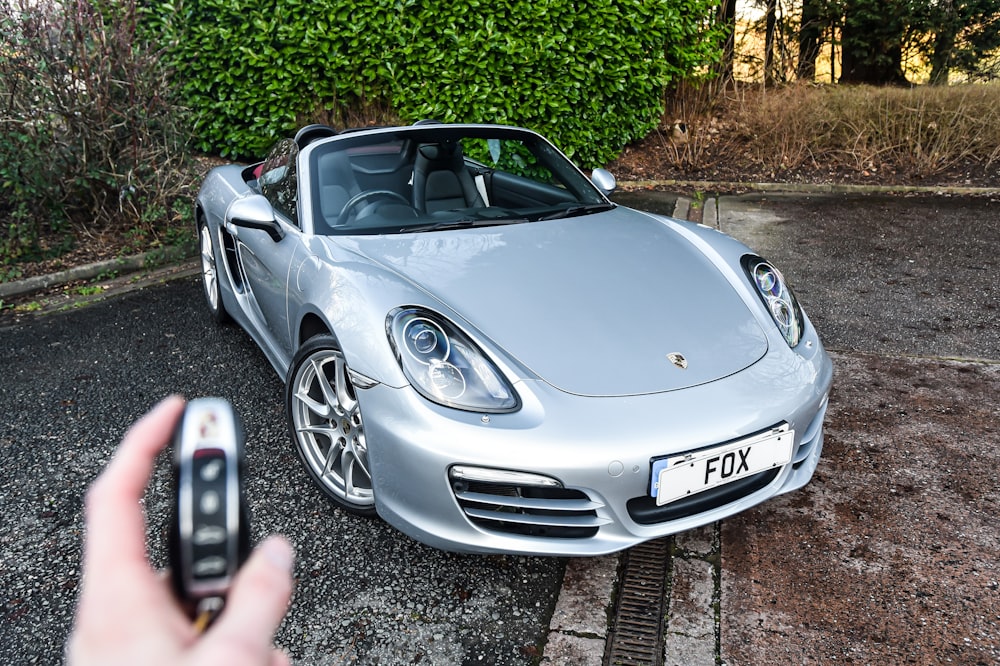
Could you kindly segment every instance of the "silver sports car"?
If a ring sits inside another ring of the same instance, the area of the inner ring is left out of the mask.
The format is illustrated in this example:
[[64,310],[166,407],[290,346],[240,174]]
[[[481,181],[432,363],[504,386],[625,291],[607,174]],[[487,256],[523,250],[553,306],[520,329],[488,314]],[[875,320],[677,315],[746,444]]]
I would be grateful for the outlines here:
[[778,269],[739,242],[704,226],[624,208],[609,201],[615,178],[600,168],[587,177],[551,144],[533,131],[505,126],[422,123],[337,132],[314,125],[277,144],[263,164],[219,167],[209,173],[196,201],[205,294],[215,320],[234,319],[251,335],[285,382],[285,404],[291,438],[317,486],[346,511],[380,517],[414,539],[445,550],[574,556],[603,554],[718,520],[808,483],[819,461],[832,367],[816,333]]

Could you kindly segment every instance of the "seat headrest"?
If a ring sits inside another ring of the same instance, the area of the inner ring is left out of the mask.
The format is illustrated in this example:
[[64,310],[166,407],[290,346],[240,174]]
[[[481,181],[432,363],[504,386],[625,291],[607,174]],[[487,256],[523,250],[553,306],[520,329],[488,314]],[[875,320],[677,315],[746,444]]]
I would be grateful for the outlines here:
[[425,144],[419,147],[419,154],[429,161],[450,161],[462,156],[461,146],[458,142],[452,141],[445,141],[434,144]]
[[337,135],[337,131],[331,127],[321,124],[313,124],[301,128],[295,135],[294,140],[300,150],[316,139],[329,137]]

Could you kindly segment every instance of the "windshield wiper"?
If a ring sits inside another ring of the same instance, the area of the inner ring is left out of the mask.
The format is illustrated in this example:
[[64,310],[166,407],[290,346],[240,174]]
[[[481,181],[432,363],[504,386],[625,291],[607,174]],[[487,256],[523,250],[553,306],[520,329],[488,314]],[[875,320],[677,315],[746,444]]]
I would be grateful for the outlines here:
[[499,218],[495,219],[473,219],[445,220],[438,222],[429,224],[404,227],[400,230],[401,233],[438,231],[446,230],[494,226],[526,223],[530,220],[526,218]]
[[536,218],[536,221],[542,221],[559,219],[588,214],[607,211],[617,207],[614,203],[596,203],[594,204],[588,204],[572,206],[556,212]]

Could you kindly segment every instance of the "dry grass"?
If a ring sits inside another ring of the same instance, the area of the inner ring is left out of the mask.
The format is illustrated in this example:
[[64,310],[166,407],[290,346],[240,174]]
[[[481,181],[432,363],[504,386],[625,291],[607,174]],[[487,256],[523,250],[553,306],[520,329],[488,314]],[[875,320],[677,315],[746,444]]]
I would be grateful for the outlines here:
[[[815,167],[832,165],[863,171],[887,166],[899,173],[926,178],[959,164],[973,162],[989,166],[1000,160],[1000,84],[969,84],[946,87],[889,88],[798,85],[741,92],[734,101],[730,99],[729,128],[752,160],[769,169],[788,169],[805,165]],[[701,122],[689,123],[693,134],[711,134],[714,115],[708,113]]]
[[[710,83],[701,85],[683,84],[669,96],[660,129],[625,150],[609,167],[625,180],[672,179],[727,182],[858,182],[872,184],[933,184],[956,183],[992,186],[1000,183],[1000,83],[955,85],[947,87],[884,88],[830,85],[794,85],[771,87],[742,83],[723,88]],[[687,131],[676,131],[680,122]]]

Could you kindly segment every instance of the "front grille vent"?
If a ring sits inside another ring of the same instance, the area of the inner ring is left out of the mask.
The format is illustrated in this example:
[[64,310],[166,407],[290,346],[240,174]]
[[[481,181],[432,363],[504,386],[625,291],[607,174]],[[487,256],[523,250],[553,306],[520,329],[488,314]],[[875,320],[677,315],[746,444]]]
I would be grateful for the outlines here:
[[575,539],[593,537],[598,531],[599,527],[611,521],[598,517],[597,511],[604,505],[593,501],[583,492],[550,485],[513,484],[462,478],[452,474],[453,493],[466,516],[477,526],[491,531],[528,536]]

